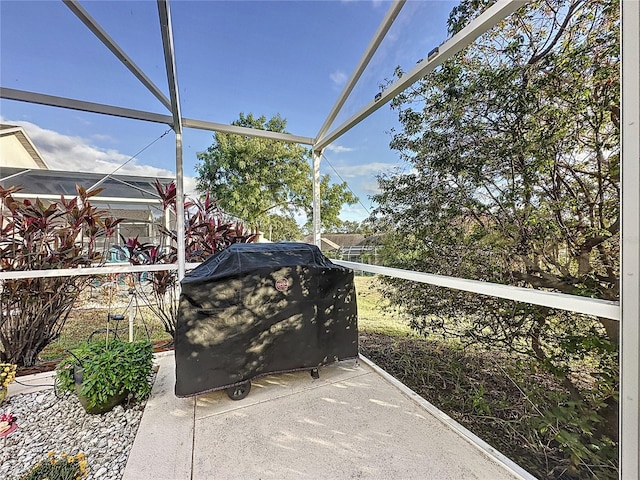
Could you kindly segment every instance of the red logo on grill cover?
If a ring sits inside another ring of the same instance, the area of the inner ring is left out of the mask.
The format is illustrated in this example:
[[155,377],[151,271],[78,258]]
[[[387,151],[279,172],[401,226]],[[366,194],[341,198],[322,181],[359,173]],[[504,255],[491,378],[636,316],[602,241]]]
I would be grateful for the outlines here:
[[279,291],[283,292],[289,289],[289,282],[287,279],[283,278],[278,278],[280,279],[276,279],[275,286],[275,288]]

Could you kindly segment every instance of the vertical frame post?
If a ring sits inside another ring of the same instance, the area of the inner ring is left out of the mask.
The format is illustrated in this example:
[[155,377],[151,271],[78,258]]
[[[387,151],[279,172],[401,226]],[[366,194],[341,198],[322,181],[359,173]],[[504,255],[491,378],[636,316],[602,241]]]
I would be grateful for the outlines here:
[[182,121],[177,74],[170,9],[168,0],[157,0],[166,70],[170,95],[173,122],[172,127],[175,133],[176,147],[176,218],[177,248],[178,281],[183,279],[185,272],[185,225],[183,174],[183,168]]
[[313,162],[313,184],[312,188],[313,196],[313,218],[312,222],[313,234],[313,243],[320,248],[321,246],[321,225],[320,176],[320,165],[322,150],[313,150],[312,154]]
[[620,394],[620,479],[640,479],[640,394],[640,200],[640,3],[636,0],[622,0],[621,5],[621,40],[622,62],[621,87],[621,213],[622,218],[621,241],[621,277]]

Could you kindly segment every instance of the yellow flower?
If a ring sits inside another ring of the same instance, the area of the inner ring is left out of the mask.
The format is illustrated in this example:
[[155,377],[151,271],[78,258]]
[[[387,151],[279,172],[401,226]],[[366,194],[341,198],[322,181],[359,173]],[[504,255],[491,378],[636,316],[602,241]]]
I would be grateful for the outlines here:
[[4,363],[0,363],[0,385],[5,388],[15,379],[17,365],[13,364]]

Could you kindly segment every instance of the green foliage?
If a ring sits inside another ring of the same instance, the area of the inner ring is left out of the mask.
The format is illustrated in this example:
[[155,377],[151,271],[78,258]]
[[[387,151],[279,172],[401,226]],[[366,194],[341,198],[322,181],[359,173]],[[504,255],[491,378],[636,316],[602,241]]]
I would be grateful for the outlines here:
[[56,368],[56,380],[58,387],[63,391],[74,391],[75,386],[74,373],[78,368],[82,368],[83,376],[81,389],[79,393],[87,399],[87,409],[92,409],[104,404],[111,396],[130,393],[138,400],[144,399],[151,392],[151,372],[153,357],[153,348],[149,342],[134,342],[130,343],[114,340],[106,344],[102,342],[91,343],[73,351],[72,355],[62,360]]
[[[77,186],[78,196],[68,200],[62,197],[59,202],[48,203],[38,199],[34,201],[15,199],[12,194],[20,189],[13,187],[6,189],[0,186],[0,202],[3,206],[0,216],[0,268],[4,271],[27,271],[85,267],[102,261],[103,248],[97,240],[101,237],[110,237],[121,220],[115,219],[91,205],[89,199],[100,193],[101,189],[89,191]],[[41,350],[58,337],[75,300],[80,292],[89,286],[91,279],[90,276],[4,279],[0,288],[0,361],[26,366],[34,365]]]
[[[377,227],[386,233],[384,261],[389,266],[617,301],[619,290],[619,16],[617,1],[540,0],[528,4],[392,101],[403,127],[390,144],[412,168],[379,176],[380,194],[373,198],[379,205],[374,214]],[[563,428],[568,432],[559,442],[575,472],[570,475],[609,475],[616,456],[611,446],[617,439],[618,323],[607,319],[588,317],[524,304],[392,279],[385,296],[410,317],[415,330],[458,337],[469,343],[480,343],[531,356],[539,367],[553,373],[566,387],[577,412],[595,411],[598,416],[583,415],[591,436],[584,434],[584,425]],[[465,0],[453,10],[449,23],[451,33],[459,30],[492,1]],[[600,462],[594,467],[586,452],[600,452]]]
[[[599,478],[617,478],[616,462],[617,458],[617,451],[615,442],[606,437],[602,438],[598,435],[597,427],[605,420],[594,411],[592,405],[579,401],[567,401],[547,410],[543,416],[532,419],[532,423],[542,435],[550,436],[561,451],[565,452],[566,459],[563,465],[571,475],[580,476],[585,465],[591,465],[591,476]],[[595,471],[599,472],[596,476]]]
[[[213,143],[205,152],[198,155],[199,163],[196,168],[198,173],[198,190],[209,194],[218,201],[223,210],[264,230],[268,225],[268,214],[276,213],[292,216],[299,211],[305,211],[310,220],[312,208],[312,170],[310,164],[310,152],[302,146],[277,140],[216,132],[213,138]],[[327,229],[340,224],[339,214],[342,205],[356,203],[358,199],[349,192],[345,183],[331,184],[328,174],[321,177],[321,206],[323,227]],[[263,116],[257,117],[242,114],[232,125],[286,134],[286,120],[278,115],[268,120]]]
[[346,233],[344,234],[355,233],[363,234],[367,235],[373,233],[374,230],[372,224],[367,220],[361,222],[353,221],[343,221],[341,225],[335,230],[330,233]]
[[20,477],[20,480],[82,480],[86,478],[88,474],[87,465],[84,454],[70,455],[63,453],[58,457],[55,452],[49,452],[46,459],[35,464],[27,473]]
[[[185,262],[200,262],[235,243],[249,243],[255,240],[256,236],[247,231],[242,223],[230,220],[207,194],[204,199],[189,199],[184,203],[185,219]],[[151,301],[146,302],[162,322],[166,332],[174,338],[178,309],[177,271],[173,270],[151,272],[146,278],[151,287]],[[124,247],[114,247],[123,252],[133,265],[156,265],[177,263],[177,232],[161,226],[160,231],[161,240],[159,245],[147,243],[143,244],[138,241],[138,237],[123,239]],[[176,190],[173,182],[165,186],[156,180],[156,189],[163,202],[164,215],[169,211],[176,215]],[[149,300],[147,290],[136,282],[137,294]]]
[[302,231],[293,217],[275,214],[268,214],[263,225],[264,234],[267,239],[274,242],[285,241],[299,241],[303,236]]

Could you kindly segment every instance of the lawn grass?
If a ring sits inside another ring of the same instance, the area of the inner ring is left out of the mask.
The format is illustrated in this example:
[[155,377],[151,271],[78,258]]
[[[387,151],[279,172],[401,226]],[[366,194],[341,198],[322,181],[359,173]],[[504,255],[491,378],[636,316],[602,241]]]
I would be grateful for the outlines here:
[[[92,340],[105,339],[107,326],[109,330],[109,338],[129,339],[129,315],[128,296],[122,293],[112,301],[113,306],[109,309],[109,302],[102,298],[93,298],[89,304],[86,298],[78,302],[69,315],[58,339],[46,347],[38,357],[43,361],[49,361],[58,360],[68,355],[68,351],[78,347],[88,341],[90,336]],[[165,332],[163,325],[156,315],[146,305],[133,306],[134,323],[133,336],[134,341],[149,340],[153,343],[168,342],[172,340],[171,336]],[[113,315],[122,314],[125,320],[107,322],[109,312]]]
[[356,275],[355,281],[357,296],[358,320],[358,327],[361,332],[386,334],[385,335],[406,337],[407,336],[416,336],[416,334],[409,326],[407,322],[401,319],[399,314],[386,310],[388,303],[382,296],[379,290],[382,286],[378,277],[372,276]]

